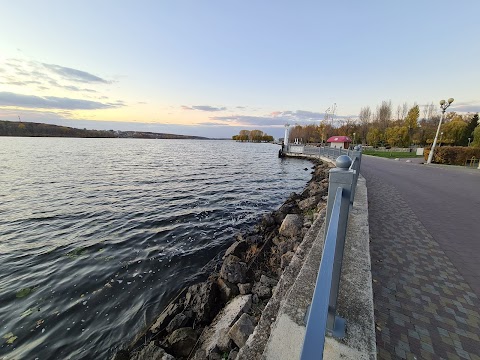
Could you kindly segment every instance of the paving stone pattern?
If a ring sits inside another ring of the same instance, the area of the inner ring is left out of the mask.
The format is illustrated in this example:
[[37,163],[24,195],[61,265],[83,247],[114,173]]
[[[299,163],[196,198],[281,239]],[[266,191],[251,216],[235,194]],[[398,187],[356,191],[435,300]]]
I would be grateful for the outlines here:
[[371,242],[370,247],[371,255],[378,359],[480,359],[480,301],[435,240],[425,228],[414,213],[394,187],[375,177],[364,174],[367,180],[369,203],[369,218]]

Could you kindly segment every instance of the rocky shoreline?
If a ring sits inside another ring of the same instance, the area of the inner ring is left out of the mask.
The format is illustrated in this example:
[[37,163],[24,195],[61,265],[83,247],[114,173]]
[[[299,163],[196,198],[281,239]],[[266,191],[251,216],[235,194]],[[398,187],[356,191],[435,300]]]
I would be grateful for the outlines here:
[[260,222],[249,232],[238,235],[234,243],[228,248],[223,256],[220,270],[212,273],[206,281],[191,286],[184,290],[170,303],[147,331],[139,335],[127,349],[118,351],[111,360],[178,359],[236,359],[239,351],[253,332],[269,300],[276,289],[277,283],[284,270],[289,264],[305,235],[315,219],[326,205],[326,197],[328,190],[328,172],[332,165],[315,159],[308,158],[314,165],[311,179],[301,195],[293,193],[279,209],[263,216]]

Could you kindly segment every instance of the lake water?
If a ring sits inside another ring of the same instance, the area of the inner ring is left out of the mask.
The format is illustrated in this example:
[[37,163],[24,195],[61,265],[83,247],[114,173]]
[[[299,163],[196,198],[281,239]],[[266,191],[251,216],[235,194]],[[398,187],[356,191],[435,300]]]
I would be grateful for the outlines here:
[[276,209],[293,191],[300,192],[310,178],[311,162],[297,159],[278,159],[277,154],[279,147],[271,144],[255,144],[217,141],[114,139],[19,138],[0,137],[0,359],[107,359],[121,343],[128,342],[151,321],[180,289],[201,279],[206,271],[201,269],[233,241],[239,231],[253,225],[263,213]]

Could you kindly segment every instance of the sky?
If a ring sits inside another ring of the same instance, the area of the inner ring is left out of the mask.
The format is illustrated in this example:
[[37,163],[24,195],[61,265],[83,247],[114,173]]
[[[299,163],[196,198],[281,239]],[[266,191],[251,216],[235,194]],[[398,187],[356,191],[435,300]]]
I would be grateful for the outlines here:
[[42,122],[84,128],[165,132],[212,137],[230,137],[242,129],[258,129],[276,137],[282,137],[284,124],[319,124],[325,117],[326,109],[336,107],[336,119],[355,118],[362,107],[369,106],[374,109],[384,100],[391,100],[395,108],[404,102],[423,105],[451,97],[456,98],[450,110],[461,112],[480,112],[480,27],[478,19],[480,2],[476,0],[356,1],[211,0],[129,1],[49,1],[0,0],[0,120]]

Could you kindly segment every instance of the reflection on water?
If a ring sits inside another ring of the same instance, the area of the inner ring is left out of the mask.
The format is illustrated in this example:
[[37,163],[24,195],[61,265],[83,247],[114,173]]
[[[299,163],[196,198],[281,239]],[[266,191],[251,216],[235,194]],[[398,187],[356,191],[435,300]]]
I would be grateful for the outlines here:
[[0,303],[1,335],[0,356],[29,359],[104,358],[149,323],[176,291],[197,280],[204,265],[229,244],[239,230],[254,223],[260,214],[277,208],[292,191],[301,191],[311,174],[303,169],[311,164],[303,160],[277,158],[278,147],[270,144],[244,144],[227,141],[109,139],[10,138],[0,138]]

